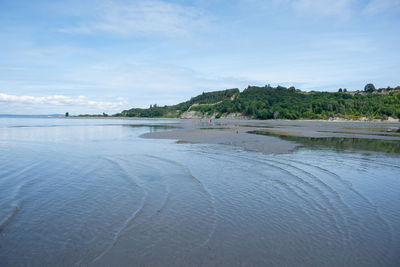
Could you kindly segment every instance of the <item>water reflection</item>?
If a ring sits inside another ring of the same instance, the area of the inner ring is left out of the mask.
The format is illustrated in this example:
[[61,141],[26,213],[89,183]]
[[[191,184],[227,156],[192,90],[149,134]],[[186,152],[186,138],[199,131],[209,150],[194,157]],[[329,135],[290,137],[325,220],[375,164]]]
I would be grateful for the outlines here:
[[171,125],[162,125],[154,124],[156,125],[142,124],[131,124],[129,125],[123,125],[123,126],[135,128],[144,128],[150,132],[157,132],[170,130],[179,128],[182,128],[177,126]]
[[359,138],[343,137],[308,137],[298,136],[282,135],[269,132],[265,131],[251,131],[248,133],[256,134],[273,136],[277,136],[283,140],[291,141],[299,143],[306,147],[311,148],[319,149],[324,148],[329,148],[333,149],[337,151],[355,150],[382,152],[393,154],[400,154],[400,141],[396,140],[374,139]]

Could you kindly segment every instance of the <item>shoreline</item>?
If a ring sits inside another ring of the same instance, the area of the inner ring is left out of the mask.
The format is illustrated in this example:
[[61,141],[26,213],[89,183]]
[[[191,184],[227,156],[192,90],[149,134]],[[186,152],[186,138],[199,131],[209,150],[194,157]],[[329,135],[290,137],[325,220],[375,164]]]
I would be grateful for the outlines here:
[[295,122],[300,121],[323,122],[363,122],[369,123],[367,122],[378,123],[400,123],[400,119],[396,119],[391,117],[385,120],[381,119],[368,119],[364,117],[356,120],[351,119],[339,118],[340,117],[335,118],[331,118],[326,120],[322,119],[297,119],[293,120],[287,119],[269,119],[263,120],[259,119],[239,118],[238,117],[232,118],[221,118],[217,119],[204,117],[204,118],[183,118],[151,117],[128,117],[118,116],[120,117],[109,116],[105,117],[101,116],[71,116],[67,117],[49,117],[52,118],[68,118],[79,119],[79,118],[86,119],[119,119],[142,120],[180,120],[185,121],[196,120],[194,121],[202,120],[225,121],[252,121],[259,122],[284,121]]
[[[319,145],[323,144],[323,140],[329,141],[329,145],[332,146],[332,141],[337,139],[338,143],[337,146],[343,144],[343,140],[353,140],[357,145],[349,148],[357,149],[365,147],[365,150],[372,151],[385,152],[392,145],[397,152],[397,142],[400,146],[400,125],[396,122],[383,122],[339,121],[307,120],[210,120],[178,120],[175,126],[180,127],[167,131],[146,133],[141,135],[142,138],[176,140],[177,143],[208,144],[218,144],[235,146],[246,150],[262,152],[268,154],[274,154],[289,153],[306,144],[308,147],[313,139]],[[386,144],[384,150],[382,148],[382,144]],[[378,144],[370,145],[374,142]],[[366,145],[359,144],[366,143]]]

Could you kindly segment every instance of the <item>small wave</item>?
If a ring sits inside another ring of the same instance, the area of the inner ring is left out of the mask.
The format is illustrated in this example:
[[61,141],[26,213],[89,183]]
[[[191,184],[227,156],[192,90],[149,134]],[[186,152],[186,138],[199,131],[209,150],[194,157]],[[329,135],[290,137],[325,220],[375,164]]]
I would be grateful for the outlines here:
[[[144,208],[148,195],[147,191],[142,189],[138,182],[132,180],[133,183],[140,188],[141,188],[144,194],[141,201],[139,208],[134,212],[125,220],[123,224],[113,235],[112,240],[108,247],[101,253],[95,258],[92,261],[93,263],[99,260],[111,250],[116,244],[122,232],[129,227],[130,224],[134,221]],[[127,177],[131,177],[121,165],[117,162],[116,161],[106,157],[105,159],[116,167]]]
[[0,232],[2,232],[7,225],[11,222],[18,212],[19,211],[19,207],[18,206],[14,206],[10,215],[4,219],[3,220],[0,224]]
[[203,247],[209,243],[212,237],[215,233],[217,225],[217,220],[216,218],[217,214],[215,206],[215,200],[213,196],[209,191],[199,179],[193,175],[189,168],[185,165],[176,161],[159,157],[151,155],[145,155],[145,156],[169,163],[174,165],[184,170],[187,174],[190,177],[197,183],[199,184],[203,191],[208,197],[209,198],[210,206],[213,211],[213,223],[212,228],[208,236],[205,241],[201,244],[200,243],[199,247]]
[[3,172],[2,176],[8,178],[6,179],[10,179],[15,177],[19,177],[24,174],[29,172],[33,169],[39,165],[39,162],[32,162],[32,163],[20,169],[16,170],[15,168],[11,168],[7,167],[4,169],[8,169],[4,174]]
[[[292,177],[301,182],[300,184],[304,185],[308,188],[314,189],[325,200],[328,207],[331,208],[334,213],[335,214],[331,214],[328,209],[313,198],[306,198],[301,195],[309,195],[309,192],[298,184],[283,180],[270,177],[261,172],[257,171],[253,168],[252,171],[258,174],[267,178],[271,181],[275,182],[278,186],[288,191],[292,194],[311,206],[315,210],[320,210],[318,211],[323,212],[328,216],[320,216],[318,212],[313,215],[317,216],[322,222],[326,217],[334,227],[336,231],[344,237],[344,233],[340,229],[338,223],[337,216],[341,217],[341,214],[338,215],[334,206],[330,203],[329,199],[325,196],[319,188],[309,183],[302,178],[287,170],[282,167],[260,160],[243,156],[237,156],[242,160],[244,160],[252,164],[262,163],[261,164],[270,166],[280,171],[289,175],[289,177]],[[225,155],[220,153],[213,153],[219,156],[218,158],[211,157],[208,152],[202,153],[202,155],[215,160],[229,162],[236,165],[241,162],[235,161],[220,157],[225,157]],[[307,210],[303,210],[309,217],[313,217]]]
[[[297,184],[286,180],[278,179],[269,176],[252,168],[252,172],[267,178],[271,181],[275,182],[278,188],[285,190],[289,192],[300,200],[307,204],[314,210],[319,212],[311,213],[306,209],[302,209],[301,211],[310,218],[318,218],[319,222],[324,222],[326,219],[332,225],[335,230],[341,237],[341,241],[343,246],[346,244],[345,239],[349,234],[339,225],[344,225],[342,216],[330,202],[328,198],[324,195],[320,196],[326,201],[326,206],[321,204],[312,197],[306,198],[302,195],[310,195],[308,191]],[[292,178],[304,180],[290,171],[276,165],[252,158],[250,158],[239,156],[239,158],[253,164],[261,163],[272,167],[287,174]],[[204,157],[204,155],[208,158],[219,161],[230,162],[236,166],[242,162],[238,161],[234,161],[230,159],[226,159],[224,154],[214,153],[220,157],[216,158],[209,155],[211,153],[201,153]],[[311,184],[306,183],[306,188],[310,188],[315,190],[315,186]],[[310,222],[314,224],[314,227],[320,227],[322,223],[317,223],[312,220]],[[319,189],[316,193],[322,193]],[[330,212],[331,209],[333,213]]]
[[[335,178],[342,184],[347,187],[348,190],[352,192],[365,202],[372,210],[376,217],[386,228],[389,235],[389,243],[393,245],[393,230],[391,226],[381,214],[377,206],[368,198],[360,192],[355,189],[350,181],[345,180],[337,174],[325,168],[308,163],[300,161],[294,160],[289,160],[292,162],[315,168]],[[362,159],[373,162],[376,164],[381,164],[385,166],[392,167],[398,167],[398,166],[390,164],[379,162],[375,162],[369,159]],[[353,212],[352,214],[353,218],[357,218]],[[359,227],[363,228],[362,224],[358,223]],[[359,158],[351,157],[350,158],[359,160]],[[386,255],[390,254],[386,251]],[[347,208],[351,210],[348,206]]]
[[326,204],[332,212],[331,215],[325,207],[324,209],[327,213],[328,216],[332,218],[332,223],[336,230],[340,234],[343,245],[345,238],[349,235],[339,226],[345,221],[342,214],[340,212],[333,204],[328,196],[324,193],[322,189],[306,180],[290,171],[282,167],[278,166],[279,163],[275,162],[268,162],[264,160],[257,159],[244,157],[239,155],[239,158],[249,161],[260,163],[277,169],[287,174],[291,177],[298,181],[300,185],[304,186],[309,189],[313,190],[316,194],[320,196],[321,198]]
[[[164,211],[170,199],[171,195],[170,188],[169,184],[165,183],[165,179],[163,179],[162,181],[165,189],[165,197],[164,199],[159,206],[155,211],[148,219],[149,219],[158,214],[159,214]],[[144,169],[154,169],[154,166],[145,162],[135,162],[136,166],[140,165]],[[134,183],[136,184],[140,187],[142,187],[146,190],[148,191],[148,195],[152,195],[151,188],[147,185],[144,183],[140,183],[140,186],[139,183],[139,179],[138,181]],[[125,173],[128,173],[125,166],[123,166],[123,164],[118,163],[119,167],[123,169]],[[119,159],[125,162],[125,164],[130,164],[131,162],[123,158]],[[142,223],[138,224],[141,225]]]

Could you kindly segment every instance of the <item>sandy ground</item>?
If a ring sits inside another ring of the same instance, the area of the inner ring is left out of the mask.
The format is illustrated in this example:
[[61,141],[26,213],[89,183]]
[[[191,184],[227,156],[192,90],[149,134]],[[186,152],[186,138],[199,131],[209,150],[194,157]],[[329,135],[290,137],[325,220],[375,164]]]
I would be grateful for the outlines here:
[[[286,153],[292,151],[301,144],[292,141],[282,140],[278,136],[293,136],[324,138],[328,137],[357,138],[388,140],[396,140],[400,141],[400,132],[397,132],[400,127],[400,123],[386,122],[320,121],[297,121],[275,120],[262,121],[250,120],[177,120],[173,125],[179,127],[174,129],[166,131],[147,133],[141,136],[145,138],[170,139],[175,140],[179,143],[223,144],[237,146],[241,147],[247,150],[260,151],[264,153]],[[251,134],[252,131],[264,131],[273,134],[277,136],[272,136]]]

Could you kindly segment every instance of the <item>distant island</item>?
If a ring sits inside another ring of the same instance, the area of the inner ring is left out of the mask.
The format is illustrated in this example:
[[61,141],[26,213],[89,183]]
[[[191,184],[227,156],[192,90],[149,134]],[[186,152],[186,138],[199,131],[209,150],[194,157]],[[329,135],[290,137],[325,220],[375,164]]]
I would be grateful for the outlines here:
[[[349,91],[341,88],[336,92],[321,92],[315,91],[307,92],[291,87],[287,88],[282,86],[273,87],[269,85],[263,87],[251,86],[240,92],[238,88],[204,93],[185,102],[169,106],[152,105],[148,108],[133,108],[111,116],[122,117],[159,118],[206,118],[210,119],[227,118],[268,119],[288,119],[292,120],[299,119],[334,119],[366,120],[377,119],[386,120],[392,118],[396,119],[400,118],[400,86],[376,89],[373,84],[367,84],[362,91]],[[104,112],[102,116],[108,116]]]

